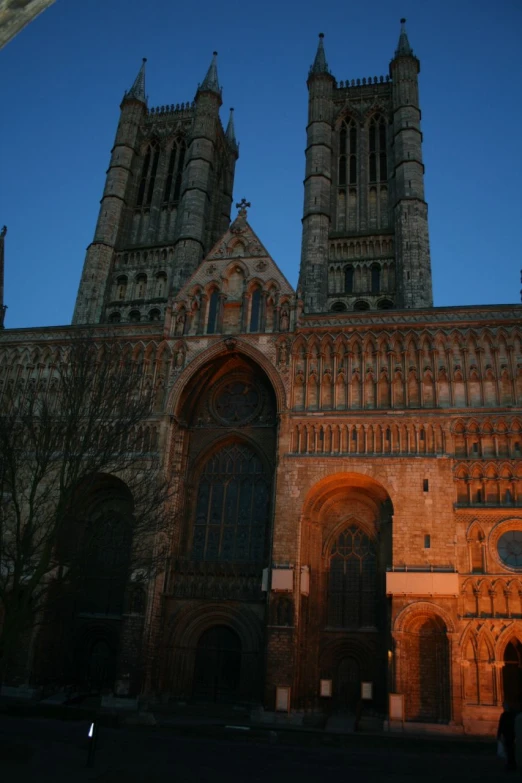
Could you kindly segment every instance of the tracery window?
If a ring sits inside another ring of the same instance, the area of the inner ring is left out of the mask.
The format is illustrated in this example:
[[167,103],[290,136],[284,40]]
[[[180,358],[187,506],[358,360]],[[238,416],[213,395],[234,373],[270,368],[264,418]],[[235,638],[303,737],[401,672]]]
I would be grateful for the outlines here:
[[356,525],[351,525],[340,533],[330,548],[329,557],[328,602],[328,625],[332,627],[358,628],[376,625],[376,551],[373,541]]
[[222,448],[210,457],[203,468],[198,487],[193,534],[192,555],[195,560],[237,562],[261,562],[264,554],[265,538],[269,512],[270,480],[260,459],[254,451],[245,445],[234,443]]
[[89,520],[82,543],[82,548],[85,559],[84,576],[81,581],[78,599],[78,608],[80,612],[100,614],[122,614],[130,551],[131,533],[124,513],[117,509],[111,507],[107,501],[102,508],[98,510],[94,518]]
[[387,162],[386,139],[386,121],[383,116],[377,115],[372,118],[369,125],[369,176],[370,182],[383,182],[387,181]]

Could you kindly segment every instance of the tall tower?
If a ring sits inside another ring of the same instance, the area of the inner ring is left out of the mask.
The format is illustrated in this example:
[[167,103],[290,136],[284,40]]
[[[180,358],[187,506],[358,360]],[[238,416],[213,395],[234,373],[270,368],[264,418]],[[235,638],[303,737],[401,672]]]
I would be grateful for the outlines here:
[[390,75],[392,82],[393,173],[395,248],[397,263],[397,301],[405,308],[433,306],[431,267],[428,226],[428,208],[424,196],[424,166],[422,160],[422,133],[420,129],[421,112],[419,107],[418,76],[420,65],[409,43],[405,27],[405,19],[401,19],[401,30],[397,49],[390,65]]
[[221,97],[215,55],[193,102],[148,109],[145,88],[145,59],[130,90],[125,93],[94,238],[87,251],[73,319],[76,324],[134,321],[160,321],[164,318],[169,291],[176,292],[229,224],[235,166],[238,150],[232,118],[226,132],[222,127],[219,115]]
[[321,312],[432,306],[427,211],[424,199],[417,78],[419,63],[409,44],[402,19],[399,42],[388,76],[361,78],[337,82],[328,71],[322,33],[308,79],[309,101],[301,264],[299,285],[307,312]]

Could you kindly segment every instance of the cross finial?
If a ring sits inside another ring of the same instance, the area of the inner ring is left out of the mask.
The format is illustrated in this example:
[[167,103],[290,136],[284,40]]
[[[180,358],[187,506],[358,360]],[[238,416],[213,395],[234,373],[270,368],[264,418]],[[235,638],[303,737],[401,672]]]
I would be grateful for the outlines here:
[[236,207],[239,211],[239,215],[242,216],[246,217],[247,215],[247,208],[251,208],[251,203],[247,202],[245,198],[243,198],[240,202],[236,203]]

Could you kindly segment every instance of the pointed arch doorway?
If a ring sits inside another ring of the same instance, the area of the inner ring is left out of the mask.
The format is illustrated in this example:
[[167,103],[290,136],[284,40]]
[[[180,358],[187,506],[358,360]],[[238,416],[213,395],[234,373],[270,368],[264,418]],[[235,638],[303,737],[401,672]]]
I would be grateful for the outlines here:
[[504,664],[502,672],[503,696],[503,701],[513,707],[522,708],[522,644],[517,640],[513,640],[507,644],[504,654]]
[[348,656],[341,659],[337,668],[337,675],[335,681],[335,702],[338,710],[354,712],[360,699],[361,681],[361,673],[358,661],[353,656]]
[[198,641],[195,660],[193,684],[193,700],[222,703],[232,703],[239,698],[240,688],[242,647],[240,638],[237,633],[227,626],[223,625],[216,625],[203,632]]

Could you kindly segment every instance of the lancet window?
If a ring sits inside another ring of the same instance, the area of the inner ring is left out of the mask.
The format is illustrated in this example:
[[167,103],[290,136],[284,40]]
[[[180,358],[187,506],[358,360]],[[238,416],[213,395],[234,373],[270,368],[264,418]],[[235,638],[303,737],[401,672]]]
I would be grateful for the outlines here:
[[339,153],[338,176],[338,185],[343,186],[357,183],[357,128],[354,119],[346,119],[342,123],[339,133]]
[[144,159],[141,178],[137,198],[137,206],[149,206],[152,200],[154,189],[160,151],[159,144],[154,141],[148,147]]
[[369,126],[369,178],[370,182],[387,182],[387,157],[386,134],[386,119],[381,115],[377,115],[371,119]]

